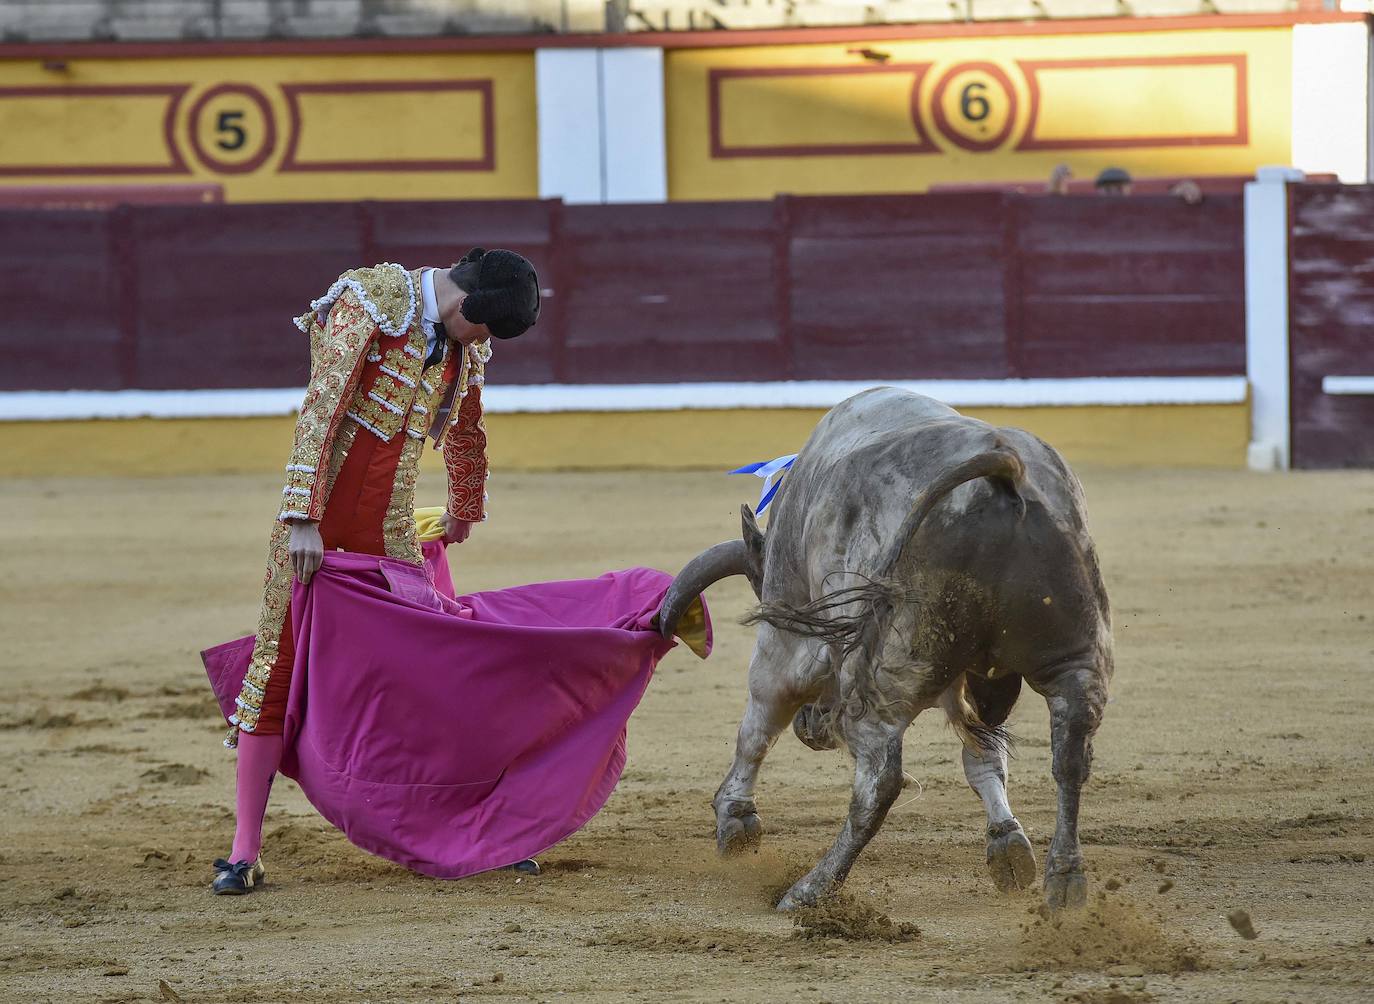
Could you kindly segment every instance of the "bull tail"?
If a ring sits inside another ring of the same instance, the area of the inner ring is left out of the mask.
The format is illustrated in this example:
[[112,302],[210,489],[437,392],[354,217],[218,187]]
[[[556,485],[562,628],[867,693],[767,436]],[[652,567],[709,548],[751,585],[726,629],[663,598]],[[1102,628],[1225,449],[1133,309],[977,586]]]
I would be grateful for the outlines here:
[[988,753],[1003,754],[1009,750],[1011,738],[1005,729],[987,725],[983,720],[975,703],[971,698],[965,676],[961,673],[956,681],[948,687],[940,697],[940,705],[945,712],[950,726],[965,748],[977,752],[980,756]]
[[987,477],[1013,501],[1019,519],[1025,515],[1026,503],[1021,491],[1025,476],[1025,466],[1018,453],[999,436],[995,439],[991,448],[949,468],[940,474],[918,498],[893,541],[882,568],[884,577],[892,575],[910,543],[929,514],[942,499],[963,483]]

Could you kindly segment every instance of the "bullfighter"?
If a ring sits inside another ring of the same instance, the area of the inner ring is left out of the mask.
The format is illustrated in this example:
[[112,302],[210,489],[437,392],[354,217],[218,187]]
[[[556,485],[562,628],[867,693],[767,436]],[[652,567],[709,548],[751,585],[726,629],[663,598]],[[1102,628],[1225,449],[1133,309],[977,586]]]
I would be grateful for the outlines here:
[[[277,520],[270,540],[267,572],[256,641],[224,745],[238,749],[235,836],[229,858],[216,860],[213,893],[248,893],[264,875],[260,859],[262,822],[272,780],[281,763],[283,722],[294,660],[294,645],[289,622],[293,577],[306,584],[321,564],[325,549],[386,556],[422,565],[413,509],[421,456],[427,436],[443,453],[448,479],[447,503],[442,519],[445,543],[463,543],[474,524],[485,519],[486,441],[481,395],[491,339],[517,338],[538,320],[540,297],[537,275],[529,260],[514,251],[473,248],[452,269],[410,269],[390,263],[347,271],[294,323],[310,338],[311,374],[296,428]],[[452,399],[447,418],[441,418],[443,402]],[[537,872],[532,860],[515,867]]]

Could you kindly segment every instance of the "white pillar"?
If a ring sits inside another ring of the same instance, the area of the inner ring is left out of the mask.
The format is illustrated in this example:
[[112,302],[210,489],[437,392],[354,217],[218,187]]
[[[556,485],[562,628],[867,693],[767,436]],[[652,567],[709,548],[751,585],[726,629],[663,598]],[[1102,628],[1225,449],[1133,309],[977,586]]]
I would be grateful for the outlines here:
[[667,172],[662,48],[628,47],[608,49],[540,49],[536,51],[536,85],[539,158],[539,190],[542,198],[561,198],[567,203],[660,202],[667,199]]
[[570,203],[598,203],[604,200],[601,66],[598,49],[542,48],[536,50],[536,91],[538,134],[539,189],[541,198],[561,198]]
[[629,47],[602,50],[602,90],[606,189],[604,197],[606,202],[661,202],[667,200],[667,178],[663,52],[662,48]]
[[1247,457],[1249,468],[1256,470],[1284,470],[1290,466],[1290,409],[1288,259],[1289,228],[1286,183],[1303,180],[1302,172],[1292,168],[1268,167],[1259,169],[1256,180],[1245,185],[1244,200],[1247,372],[1251,398],[1251,433]]
[[1320,24],[1297,24],[1292,31],[1291,163],[1306,173],[1335,173],[1343,183],[1363,183],[1370,180],[1370,31],[1363,21]]

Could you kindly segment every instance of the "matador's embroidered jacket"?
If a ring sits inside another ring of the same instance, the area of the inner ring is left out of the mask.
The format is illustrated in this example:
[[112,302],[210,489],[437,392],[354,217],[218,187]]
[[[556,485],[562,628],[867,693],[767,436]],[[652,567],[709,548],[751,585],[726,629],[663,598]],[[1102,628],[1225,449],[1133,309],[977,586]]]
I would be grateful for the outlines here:
[[421,321],[420,271],[389,263],[345,272],[296,324],[311,340],[311,376],[297,424],[278,520],[272,536],[263,602],[254,650],[226,744],[233,746],[238,730],[252,732],[256,727],[289,605],[293,578],[288,551],[290,520],[322,520],[336,478],[357,436],[375,436],[387,443],[404,436],[382,525],[385,554],[420,564],[423,560],[415,537],[414,496],[424,442],[449,385],[458,382],[448,421],[435,431],[435,448],[442,448],[448,475],[448,513],[470,523],[485,519],[486,439],[480,395],[490,348],[486,342],[463,349],[445,339],[441,358],[426,367],[426,340]]

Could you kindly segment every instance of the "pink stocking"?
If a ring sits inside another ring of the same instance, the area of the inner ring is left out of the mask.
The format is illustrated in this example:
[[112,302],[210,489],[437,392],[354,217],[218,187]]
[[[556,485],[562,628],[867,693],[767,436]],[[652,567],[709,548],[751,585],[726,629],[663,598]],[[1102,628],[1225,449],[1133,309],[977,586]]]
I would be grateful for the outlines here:
[[240,732],[237,749],[236,810],[237,815],[235,835],[229,861],[255,861],[261,852],[262,826],[272,781],[281,761],[283,742],[281,734],[261,736]]

